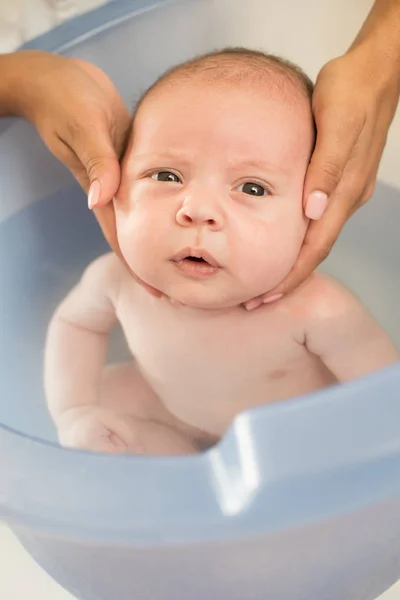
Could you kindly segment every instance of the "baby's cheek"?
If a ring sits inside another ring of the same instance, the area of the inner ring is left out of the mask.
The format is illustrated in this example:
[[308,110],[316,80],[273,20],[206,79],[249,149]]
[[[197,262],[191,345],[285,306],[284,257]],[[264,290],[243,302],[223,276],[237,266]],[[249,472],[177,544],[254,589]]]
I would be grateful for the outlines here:
[[118,241],[123,256],[129,267],[136,272],[138,265],[146,252],[146,247],[148,246],[149,230],[145,223],[138,213],[135,214],[131,212],[129,215],[116,213],[116,224]]
[[290,271],[294,264],[299,252],[304,237],[305,229],[301,224],[292,227],[273,227],[260,236],[254,236],[252,242],[248,244],[248,251],[244,253],[241,260],[242,266],[242,271],[248,282],[248,284],[255,288],[260,294],[270,290],[281,282]]

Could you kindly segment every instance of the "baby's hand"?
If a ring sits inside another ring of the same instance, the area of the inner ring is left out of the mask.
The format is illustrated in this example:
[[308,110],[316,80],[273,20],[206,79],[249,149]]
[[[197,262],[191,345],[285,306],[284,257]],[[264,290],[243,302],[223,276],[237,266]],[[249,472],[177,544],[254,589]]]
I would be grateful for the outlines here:
[[61,415],[57,422],[58,437],[61,446],[98,452],[119,454],[124,453],[140,453],[135,436],[131,420],[116,412],[96,405],[79,407],[68,410]]

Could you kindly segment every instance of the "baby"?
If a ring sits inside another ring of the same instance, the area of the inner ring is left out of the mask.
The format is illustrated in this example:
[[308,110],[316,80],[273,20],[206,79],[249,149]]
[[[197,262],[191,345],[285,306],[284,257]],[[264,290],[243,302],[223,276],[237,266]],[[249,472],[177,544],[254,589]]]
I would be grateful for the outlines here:
[[[58,308],[50,324],[45,357],[45,389],[61,445],[104,452],[162,455],[196,453],[217,443],[238,413],[253,407],[290,398],[363,375],[400,360],[399,354],[390,339],[353,295],[338,282],[322,274],[315,273],[293,293],[253,311],[245,311],[243,303],[275,287],[290,271],[301,247],[308,224],[302,209],[303,183],[315,136],[310,99],[313,85],[299,68],[279,58],[244,49],[227,49],[192,60],[169,71],[148,90],[137,107],[122,166],[122,183],[115,202],[117,236],[122,257],[110,253],[94,261]],[[108,335],[119,320],[134,361],[105,367]]]

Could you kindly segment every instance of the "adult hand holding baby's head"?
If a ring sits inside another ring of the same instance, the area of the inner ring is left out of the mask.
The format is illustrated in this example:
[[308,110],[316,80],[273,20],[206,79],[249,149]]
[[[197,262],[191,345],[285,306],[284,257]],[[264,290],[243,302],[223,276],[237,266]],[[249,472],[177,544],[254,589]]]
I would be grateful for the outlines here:
[[[112,249],[121,257],[116,231],[113,199],[120,185],[121,173],[119,158],[125,144],[128,130],[131,124],[130,115],[113,83],[101,69],[87,62],[37,51],[25,51],[13,55],[17,83],[13,100],[13,112],[23,116],[33,123],[51,152],[68,167],[88,196],[89,207],[93,209],[106,239]],[[159,292],[139,281],[152,295],[161,296]]]
[[303,204],[306,216],[311,219],[301,251],[289,275],[274,289],[248,303],[246,307],[251,309],[279,298],[293,290],[304,281],[329,254],[343,226],[353,213],[370,199],[375,186],[378,170],[389,128],[395,113],[400,94],[400,75],[399,66],[400,48],[391,55],[386,41],[382,40],[383,51],[378,53],[376,43],[357,44],[357,39],[352,48],[344,55],[329,62],[323,67],[318,76],[312,101],[312,106],[317,132],[316,144],[305,179]]
[[37,51],[23,51],[10,56],[12,60],[13,79],[16,83],[12,101],[12,112],[23,116],[33,123],[51,152],[67,166],[88,195],[90,207],[98,207],[96,214],[105,235],[111,246],[115,247],[115,222],[112,200],[120,184],[119,152],[124,142],[127,129],[130,123],[130,116],[115,86],[102,70],[84,61]]

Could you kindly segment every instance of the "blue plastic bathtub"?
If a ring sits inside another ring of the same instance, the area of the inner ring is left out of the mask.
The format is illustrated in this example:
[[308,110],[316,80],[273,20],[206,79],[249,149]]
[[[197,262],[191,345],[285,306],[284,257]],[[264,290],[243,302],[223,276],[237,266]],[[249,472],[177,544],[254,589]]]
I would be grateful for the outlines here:
[[[60,449],[45,407],[41,376],[44,335],[51,312],[88,262],[107,248],[97,225],[86,207],[86,200],[66,169],[50,155],[31,126],[19,120],[2,120],[0,128],[0,518],[10,525],[30,554],[52,576],[81,600],[215,600],[373,600],[400,577],[400,366],[345,385],[285,403],[248,412],[239,417],[219,447],[196,458],[154,458],[112,457]],[[240,6],[236,0],[191,0],[167,2],[133,0],[114,3],[81,17],[34,42],[33,46],[91,60],[109,73],[129,105],[163,69],[196,53],[240,41],[240,27],[230,29],[224,19],[227,10]],[[400,286],[397,263],[400,256],[400,191],[379,183],[373,200],[349,222],[325,268],[354,289],[400,344]],[[126,352],[117,334],[109,350],[114,358]]]

